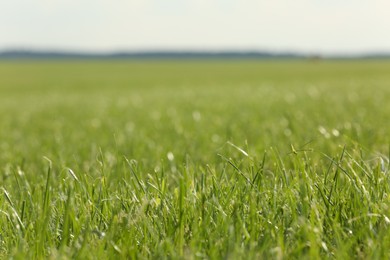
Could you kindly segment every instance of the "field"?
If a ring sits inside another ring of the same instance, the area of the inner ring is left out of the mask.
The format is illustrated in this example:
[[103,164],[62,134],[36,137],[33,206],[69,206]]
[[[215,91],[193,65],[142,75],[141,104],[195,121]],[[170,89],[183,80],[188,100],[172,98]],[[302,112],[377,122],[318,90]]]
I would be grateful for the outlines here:
[[81,259],[128,258],[240,259],[277,258],[390,258],[390,179],[389,175],[390,119],[390,61],[201,61],[169,60],[161,61],[65,61],[0,61],[0,169],[1,173],[0,222],[0,257],[29,258],[77,258]]

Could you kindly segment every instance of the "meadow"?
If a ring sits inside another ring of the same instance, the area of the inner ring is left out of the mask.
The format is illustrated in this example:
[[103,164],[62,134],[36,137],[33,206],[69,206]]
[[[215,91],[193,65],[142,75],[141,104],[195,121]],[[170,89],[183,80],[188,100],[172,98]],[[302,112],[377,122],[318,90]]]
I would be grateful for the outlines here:
[[389,175],[390,119],[390,61],[327,60],[314,62],[304,60],[268,61],[242,60],[132,60],[94,60],[31,61],[0,61],[0,187],[0,257],[21,259],[64,258],[88,259],[123,258],[185,259],[334,258],[340,259],[357,258],[390,259],[390,179]]

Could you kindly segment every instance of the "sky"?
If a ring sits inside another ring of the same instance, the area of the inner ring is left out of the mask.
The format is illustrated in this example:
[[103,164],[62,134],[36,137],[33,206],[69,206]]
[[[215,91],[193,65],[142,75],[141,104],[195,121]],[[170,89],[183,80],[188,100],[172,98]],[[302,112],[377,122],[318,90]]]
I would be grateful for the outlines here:
[[214,51],[229,50],[244,51],[248,50],[271,51],[295,51],[308,53],[329,54],[373,52],[390,52],[390,0],[109,0],[0,0],[0,50],[9,49],[26,49],[84,51],[99,52],[122,51],[167,50],[209,50]]

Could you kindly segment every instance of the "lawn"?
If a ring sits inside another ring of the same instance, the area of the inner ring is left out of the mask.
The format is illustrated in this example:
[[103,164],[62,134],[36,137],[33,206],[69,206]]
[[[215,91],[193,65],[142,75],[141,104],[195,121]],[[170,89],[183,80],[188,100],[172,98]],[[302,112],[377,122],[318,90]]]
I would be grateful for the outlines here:
[[29,258],[77,258],[81,259],[154,258],[214,259],[263,258],[390,258],[390,179],[389,175],[390,119],[390,61],[311,61],[302,60],[272,61],[239,60],[213,61],[197,60],[87,61],[83,60],[39,61],[0,61],[0,224],[0,257]]

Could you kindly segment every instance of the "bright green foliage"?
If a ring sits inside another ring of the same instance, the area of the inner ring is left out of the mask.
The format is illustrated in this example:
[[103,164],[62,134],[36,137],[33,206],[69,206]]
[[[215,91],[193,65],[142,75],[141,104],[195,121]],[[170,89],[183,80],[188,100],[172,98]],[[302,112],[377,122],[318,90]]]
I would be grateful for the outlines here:
[[276,258],[390,258],[390,179],[389,175],[390,91],[390,61],[326,61],[317,63],[306,61],[104,61],[30,61],[4,62],[0,64],[0,224],[0,257],[31,258],[77,258],[81,259],[126,258],[243,259]]

